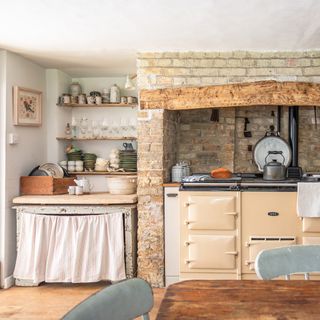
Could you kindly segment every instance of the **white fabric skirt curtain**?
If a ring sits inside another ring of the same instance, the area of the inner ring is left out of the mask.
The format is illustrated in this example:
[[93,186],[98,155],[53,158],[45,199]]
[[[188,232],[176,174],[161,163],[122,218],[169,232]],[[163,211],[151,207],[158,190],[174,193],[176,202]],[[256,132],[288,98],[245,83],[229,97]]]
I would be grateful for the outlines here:
[[86,282],[94,282],[102,280],[120,280],[125,278],[124,246],[123,225],[122,214],[117,213],[102,215],[62,216],[40,215],[26,213],[21,215],[20,239],[14,275],[16,279],[31,280],[35,283],[45,282],[71,282],[75,283]]

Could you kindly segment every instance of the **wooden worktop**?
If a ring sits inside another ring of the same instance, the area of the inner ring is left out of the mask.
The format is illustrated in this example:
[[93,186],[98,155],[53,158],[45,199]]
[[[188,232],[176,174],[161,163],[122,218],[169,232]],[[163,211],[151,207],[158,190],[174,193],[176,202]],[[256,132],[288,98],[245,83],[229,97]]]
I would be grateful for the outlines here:
[[133,204],[137,203],[137,194],[125,195],[115,195],[108,193],[90,193],[92,194],[78,195],[71,195],[67,194],[61,195],[32,195],[20,196],[13,199],[13,204],[25,204],[23,205],[30,204],[55,204],[82,205],[102,205],[125,204]]
[[166,182],[168,183],[163,183],[163,187],[180,187],[181,183],[177,182]]

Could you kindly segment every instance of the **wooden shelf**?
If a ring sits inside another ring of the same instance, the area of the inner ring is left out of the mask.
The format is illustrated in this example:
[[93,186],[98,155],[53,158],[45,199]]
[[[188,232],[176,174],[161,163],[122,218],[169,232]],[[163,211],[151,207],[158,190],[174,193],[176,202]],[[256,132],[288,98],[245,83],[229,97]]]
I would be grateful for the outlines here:
[[96,138],[81,138],[63,137],[56,137],[57,140],[70,141],[100,141],[117,140],[119,141],[124,140],[137,140],[137,137],[114,137]]
[[68,172],[68,174],[72,176],[81,175],[99,175],[122,176],[137,175],[137,172]]
[[62,107],[80,107],[93,108],[114,107],[131,107],[133,108],[138,106],[138,104],[127,104],[117,103],[99,104],[81,104],[69,103],[67,104],[57,104],[57,106]]

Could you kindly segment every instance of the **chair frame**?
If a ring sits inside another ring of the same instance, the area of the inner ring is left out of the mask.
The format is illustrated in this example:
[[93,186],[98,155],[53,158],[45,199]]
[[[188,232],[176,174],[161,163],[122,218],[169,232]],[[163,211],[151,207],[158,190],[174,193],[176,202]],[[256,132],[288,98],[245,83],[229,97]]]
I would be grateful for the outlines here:
[[257,256],[255,260],[255,270],[258,277],[264,280],[270,280],[284,275],[286,280],[290,280],[290,275],[295,274],[304,274],[304,280],[310,280],[309,273],[314,272],[320,272],[320,245],[293,245],[291,246],[283,247],[272,249],[262,250]]
[[154,302],[152,289],[148,282],[142,279],[134,278],[115,282],[84,300],[68,312],[62,319],[67,320],[89,320],[93,319],[98,320],[122,320],[133,319],[140,316],[145,320],[149,320],[149,312],[151,311]]

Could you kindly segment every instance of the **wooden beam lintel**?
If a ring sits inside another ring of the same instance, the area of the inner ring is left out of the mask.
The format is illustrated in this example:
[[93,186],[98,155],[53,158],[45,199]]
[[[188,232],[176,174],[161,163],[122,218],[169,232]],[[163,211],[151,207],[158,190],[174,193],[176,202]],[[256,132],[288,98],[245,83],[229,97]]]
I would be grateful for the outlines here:
[[179,110],[231,107],[266,106],[320,106],[320,83],[298,82],[280,82],[271,80],[269,81],[263,81],[199,87],[180,87],[151,90],[140,90],[140,109],[156,109]]

